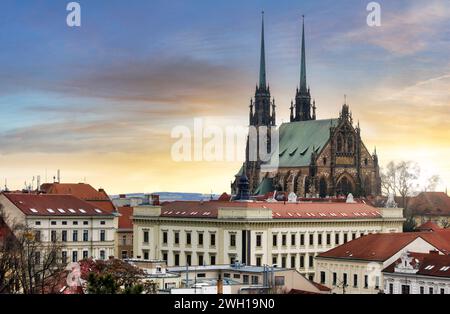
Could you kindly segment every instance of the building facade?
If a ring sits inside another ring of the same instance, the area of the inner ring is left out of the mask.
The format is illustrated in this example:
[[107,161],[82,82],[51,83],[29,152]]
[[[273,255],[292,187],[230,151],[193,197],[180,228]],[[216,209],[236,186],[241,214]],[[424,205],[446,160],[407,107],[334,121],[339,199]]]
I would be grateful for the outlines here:
[[118,207],[117,210],[119,215],[118,222],[118,226],[115,243],[116,245],[116,257],[122,259],[128,259],[133,258],[133,225],[132,221],[133,207],[126,206],[124,207]]
[[411,251],[424,253],[428,253],[432,250],[437,250],[442,254],[446,254],[450,243],[448,239],[444,239],[441,235],[430,232],[418,232],[416,233],[373,234],[357,239],[320,254],[316,258],[316,267],[315,280],[331,289],[333,293],[344,294],[373,294],[382,293],[384,289],[384,279],[382,270],[400,258],[404,252]]
[[90,204],[71,195],[58,195],[2,193],[0,197],[0,202],[7,218],[6,223],[11,227],[16,224],[26,225],[34,234],[34,238],[43,244],[58,243],[61,247],[61,258],[63,263],[75,262],[82,259],[92,258],[97,259],[107,259],[115,254],[115,236],[117,228],[117,218],[114,214],[95,207]]
[[384,282],[384,292],[388,294],[450,294],[450,255],[440,255],[436,250],[426,254],[413,252],[404,252],[398,260],[383,270]]
[[[284,123],[276,130],[275,102],[272,98],[266,80],[264,33],[264,20],[262,30],[259,84],[256,89],[255,96],[250,105],[250,126],[256,128],[256,133],[250,133],[247,143],[246,160],[231,185],[232,194],[238,195],[238,186],[241,175],[248,178],[250,194],[259,195],[274,191],[293,192],[302,197],[322,197],[352,194],[358,196],[375,196],[381,194],[381,180],[376,150],[371,154],[362,140],[359,122],[355,125],[349,107],[345,101],[338,118],[317,120],[315,102],[311,97],[310,89],[307,84],[306,67],[305,31],[303,24],[300,75],[299,84],[296,91],[295,100],[291,102],[289,123]],[[270,161],[261,160],[259,152],[267,144],[267,153],[271,156]],[[278,145],[272,145],[272,134],[278,134]]]
[[362,203],[308,203],[258,202],[211,202],[178,202],[168,203],[161,206],[135,206],[133,216],[134,252],[135,258],[165,260],[169,266],[202,265],[232,264],[238,261],[243,264],[256,266],[273,265],[283,268],[294,268],[313,279],[315,267],[314,256],[341,244],[369,233],[388,232],[401,232],[403,222],[402,209],[378,209]]

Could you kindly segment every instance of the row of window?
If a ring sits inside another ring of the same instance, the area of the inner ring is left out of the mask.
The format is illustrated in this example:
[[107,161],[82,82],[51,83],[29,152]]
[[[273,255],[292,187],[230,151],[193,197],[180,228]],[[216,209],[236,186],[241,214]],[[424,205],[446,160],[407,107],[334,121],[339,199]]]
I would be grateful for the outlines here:
[[[69,262],[68,253],[67,251],[62,251],[61,254],[61,260],[63,264],[65,264]],[[37,265],[41,264],[41,253],[37,250],[34,254],[34,260]],[[78,251],[72,251],[71,256],[71,260],[72,262],[76,262],[79,260],[79,256]],[[106,251],[104,250],[100,250],[99,253],[99,258],[103,260],[107,259],[106,258]],[[83,250],[82,253],[82,259],[87,259],[91,256],[89,256],[89,251],[87,250]]]
[[[342,278],[338,279],[338,276],[336,272],[332,272],[332,285],[344,289],[350,285],[351,284],[353,288],[358,288],[360,283],[359,282],[358,274],[353,274],[352,282],[350,284],[349,280],[350,280],[348,273],[344,273],[342,274]],[[320,274],[320,282],[321,284],[325,284],[327,279],[327,274],[325,271],[321,271]],[[380,285],[380,277],[375,275],[374,280],[374,287],[375,289],[379,289]],[[368,287],[369,289],[369,277],[368,275],[364,275],[364,280],[363,287],[367,289]]]
[[[322,245],[326,242],[326,245],[332,245],[332,233],[328,233],[324,236],[322,233],[318,233],[316,238],[315,234],[309,234],[308,242],[310,246],[316,245]],[[236,247],[236,233],[229,233],[229,247]],[[174,231],[173,236],[173,241],[174,245],[180,245],[180,231]],[[185,237],[185,245],[189,246],[192,245],[192,232],[186,232]],[[200,246],[204,245],[204,233],[197,233],[197,245]],[[163,245],[167,245],[169,241],[168,231],[162,231],[162,241]],[[290,234],[290,246],[297,246],[297,234]],[[272,234],[272,245],[277,248],[279,241],[279,234]],[[216,246],[216,233],[210,233],[210,246]],[[256,234],[256,247],[262,247],[262,234]],[[288,236],[287,234],[281,234],[281,246],[287,246]],[[334,237],[334,244],[338,246],[341,242],[341,233],[336,233]],[[143,243],[149,243],[149,231],[145,230],[143,232]],[[300,234],[299,242],[301,247],[306,244],[305,234]],[[349,233],[344,233],[342,237],[343,243],[349,242]],[[351,235],[351,240],[358,238],[358,233],[354,232]]]
[[[51,234],[50,237],[52,242],[56,242],[59,240],[58,237],[58,232],[55,230],[51,230]],[[68,231],[66,230],[62,230],[61,232],[61,236],[60,240],[63,242],[68,242]],[[72,230],[72,238],[71,238],[73,242],[78,242],[79,240],[79,234],[78,230]],[[83,230],[82,237],[82,241],[85,242],[91,241],[89,239],[89,230]],[[103,242],[106,241],[106,230],[100,230],[100,234],[99,241]],[[35,241],[41,241],[42,239],[42,235],[40,230],[36,230],[38,231],[35,231]]]
[[[324,241],[328,245],[332,245],[332,233],[327,233],[324,238],[323,233],[318,233],[316,238],[311,232],[308,238],[308,242],[310,246],[314,246],[315,244],[319,245],[323,245]],[[279,243],[279,234],[272,234],[272,246],[277,247]],[[297,234],[290,234],[290,246],[297,246]],[[281,246],[287,246],[288,234],[281,234]],[[300,234],[300,238],[299,240],[300,246],[304,246],[306,242],[306,234]],[[341,238],[340,233],[336,233],[334,237],[334,244],[339,246]],[[342,239],[344,244],[349,241],[349,233],[344,233]],[[256,245],[261,247],[261,235],[256,235]],[[351,235],[352,240],[357,239],[358,235],[355,231]]]
[[[35,221],[35,225],[38,226],[42,225],[41,224],[41,221]],[[80,223],[77,221],[72,221],[73,226],[74,225],[78,225]],[[64,225],[68,225],[68,221],[62,221],[61,224]],[[57,221],[51,221],[51,225],[57,225]],[[89,221],[83,221],[83,225],[89,225]],[[106,221],[100,221],[100,225],[105,225],[106,223]]]
[[[411,289],[410,285],[401,285],[401,294],[411,294]],[[389,289],[388,293],[390,294],[394,294],[394,287],[393,283],[390,283],[389,285]],[[434,287],[428,287],[427,293],[430,294],[435,294],[435,290]],[[419,289],[419,293],[422,294],[426,294],[426,290],[424,286],[420,286]],[[445,294],[445,288],[438,288],[440,289],[435,289],[441,294]]]
[[[174,231],[173,236],[174,234],[173,241],[174,245],[180,245],[180,231]],[[204,246],[204,233],[197,233],[197,246]],[[213,247],[216,245],[216,233],[209,233],[209,245]],[[192,232],[186,232],[185,243],[188,246],[192,245]],[[168,232],[163,230],[162,235],[162,243],[167,246],[168,243]],[[145,230],[143,232],[143,243],[149,243],[149,231]],[[232,237],[230,239],[230,245],[235,247],[236,243],[236,235],[232,233]]]
[[[181,266],[180,263],[180,253],[173,253],[173,265],[176,266]],[[206,261],[203,254],[198,254],[197,257],[198,262],[197,265],[205,265]],[[191,266],[192,264],[192,254],[186,253],[188,254],[185,254],[186,261],[185,265],[187,265]],[[216,255],[211,254],[210,256],[209,254],[209,265],[216,265]],[[149,260],[150,258],[150,254],[149,250],[143,250],[143,259],[145,260]],[[166,261],[166,264],[168,261],[168,253],[166,252],[162,252],[162,260]]]
[[[290,261],[290,265],[287,264],[288,259],[287,256],[281,256],[281,259],[278,258],[278,255],[273,255],[272,258],[272,264],[282,268],[300,268],[302,269],[306,267],[306,256],[300,253],[299,258],[299,265],[297,265],[297,255],[291,255],[289,261]],[[314,255],[309,255],[308,258],[308,267],[313,269],[314,265]],[[262,257],[258,256],[256,258],[256,262],[257,266],[261,266],[261,258]]]

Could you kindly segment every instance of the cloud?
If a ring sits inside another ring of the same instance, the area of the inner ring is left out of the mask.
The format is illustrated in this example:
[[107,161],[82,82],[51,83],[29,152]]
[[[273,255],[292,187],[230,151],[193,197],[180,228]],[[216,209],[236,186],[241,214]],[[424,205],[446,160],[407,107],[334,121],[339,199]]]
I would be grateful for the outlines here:
[[332,41],[336,44],[347,45],[350,43],[368,43],[382,48],[391,53],[402,55],[411,55],[423,50],[436,43],[443,34],[442,30],[448,27],[448,19],[450,15],[450,4],[445,1],[430,1],[424,2],[420,1],[419,5],[413,5],[402,7],[394,11],[382,5],[381,10],[381,27],[370,27],[366,25],[356,29],[336,35]]

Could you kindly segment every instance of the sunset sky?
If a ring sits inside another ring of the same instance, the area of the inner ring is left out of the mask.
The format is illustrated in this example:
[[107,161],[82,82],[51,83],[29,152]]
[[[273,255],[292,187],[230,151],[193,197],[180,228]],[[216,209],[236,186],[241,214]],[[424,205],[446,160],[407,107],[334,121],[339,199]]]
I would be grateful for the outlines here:
[[346,94],[355,121],[360,120],[363,140],[371,152],[376,145],[381,165],[393,160],[411,160],[419,162],[426,176],[436,173],[442,176],[441,191],[450,181],[450,1],[381,1],[381,27],[369,27],[366,22],[368,1],[290,1],[132,0],[80,0],[82,15],[80,29],[66,26],[67,0],[2,0],[0,16],[0,183],[7,179],[9,189],[19,189],[35,175],[50,181],[60,168],[63,182],[87,182],[112,194],[121,193],[167,191],[213,193],[229,192],[231,181],[242,162],[174,162],[171,158],[171,130],[178,125],[193,127],[194,118],[202,118],[209,124],[224,127],[231,125],[247,126],[248,106],[258,79],[261,10],[265,10],[267,73],[272,95],[276,100],[278,125],[289,120],[289,107],[299,81],[301,14],[306,15],[307,76],[319,119],[337,117]]

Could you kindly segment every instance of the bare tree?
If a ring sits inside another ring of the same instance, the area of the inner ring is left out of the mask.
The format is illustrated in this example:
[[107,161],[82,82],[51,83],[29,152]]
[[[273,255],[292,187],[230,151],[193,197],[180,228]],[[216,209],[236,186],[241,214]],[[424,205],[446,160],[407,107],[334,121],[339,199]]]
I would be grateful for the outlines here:
[[424,188],[424,191],[427,192],[432,192],[436,191],[437,186],[441,183],[441,177],[438,175],[432,175],[432,176],[428,178],[427,183]]
[[401,206],[407,210],[407,198],[414,195],[418,190],[419,185],[417,181],[420,175],[420,168],[417,163],[410,161],[402,161],[398,163],[391,161],[386,167],[382,173],[382,188],[385,195],[394,194],[394,196],[401,196]]
[[62,246],[58,241],[47,242],[45,243],[40,241],[39,232],[25,225],[9,220],[0,204],[0,221],[2,221],[4,227],[7,225],[9,232],[3,239],[0,250],[0,292],[9,293],[39,294],[42,293],[54,293],[53,289],[55,286],[54,281],[55,275],[59,274],[63,268],[60,257]]

